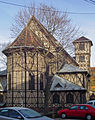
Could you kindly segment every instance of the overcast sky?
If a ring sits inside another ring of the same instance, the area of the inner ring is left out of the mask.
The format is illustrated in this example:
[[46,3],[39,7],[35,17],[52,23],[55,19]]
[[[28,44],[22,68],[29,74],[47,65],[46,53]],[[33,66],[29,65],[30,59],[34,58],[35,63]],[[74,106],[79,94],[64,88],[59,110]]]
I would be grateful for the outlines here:
[[46,3],[44,4],[55,6],[53,7],[57,8],[57,10],[65,12],[63,11],[65,11],[73,13],[88,13],[86,14],[69,14],[69,16],[72,20],[72,24],[77,25],[75,26],[80,27],[80,29],[84,34],[84,36],[91,40],[92,40],[93,44],[93,46],[91,50],[92,51],[91,56],[91,66],[94,67],[95,67],[95,14],[87,14],[90,13],[95,13],[95,5],[87,2],[84,0],[0,0],[0,43],[9,42],[7,41],[12,41],[11,37],[10,36],[10,28],[13,21],[14,16],[16,15],[20,8],[21,9],[23,8],[21,7],[13,6],[8,4],[2,3],[3,2],[1,1],[6,2],[17,4],[25,5],[29,6],[30,1],[31,2],[34,2],[37,6],[41,3]]

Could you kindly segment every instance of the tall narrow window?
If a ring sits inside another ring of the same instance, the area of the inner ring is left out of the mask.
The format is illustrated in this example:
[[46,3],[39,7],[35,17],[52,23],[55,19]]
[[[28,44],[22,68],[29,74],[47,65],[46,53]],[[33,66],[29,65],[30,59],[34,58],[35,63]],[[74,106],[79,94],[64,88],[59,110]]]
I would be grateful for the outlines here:
[[9,72],[9,78],[8,79],[9,81],[8,82],[9,90],[11,90],[11,74]]
[[67,94],[66,98],[66,102],[69,103],[73,103],[73,96],[70,92],[69,94]]
[[86,94],[84,93],[80,93],[80,104],[82,104],[86,103]]
[[79,56],[79,62],[85,62],[85,56]]
[[84,50],[85,49],[84,44],[85,43],[80,43],[79,46],[79,50]]
[[41,72],[40,79],[40,90],[43,90],[43,74]]
[[53,103],[56,104],[54,103],[59,104],[60,100],[60,99],[58,94],[54,94],[53,97]]
[[33,74],[29,73],[29,90],[35,90],[35,76]]

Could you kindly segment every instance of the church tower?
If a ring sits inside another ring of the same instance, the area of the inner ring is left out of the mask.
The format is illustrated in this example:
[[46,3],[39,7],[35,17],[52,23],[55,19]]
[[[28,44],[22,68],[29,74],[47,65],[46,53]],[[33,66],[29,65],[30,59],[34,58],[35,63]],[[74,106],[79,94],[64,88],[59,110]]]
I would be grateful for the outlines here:
[[81,37],[80,38],[75,40],[73,43],[75,47],[75,57],[76,61],[79,65],[79,67],[83,69],[88,71],[89,73],[90,63],[91,50],[91,46],[93,45],[92,41],[87,38],[83,36]]

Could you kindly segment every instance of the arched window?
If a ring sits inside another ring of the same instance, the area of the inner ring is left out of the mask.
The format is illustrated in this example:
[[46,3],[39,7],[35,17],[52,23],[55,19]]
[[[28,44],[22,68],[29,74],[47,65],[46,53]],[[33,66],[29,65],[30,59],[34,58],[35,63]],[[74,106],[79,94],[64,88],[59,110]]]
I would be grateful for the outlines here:
[[35,76],[33,74],[29,73],[29,90],[35,90]]
[[11,89],[11,74],[9,73],[8,83],[9,89],[10,91]]
[[66,97],[66,102],[69,103],[73,103],[73,95],[70,93],[68,93]]
[[58,94],[54,94],[53,97],[53,104],[57,103],[58,105],[60,101],[60,99]]
[[40,79],[40,90],[43,90],[43,74],[41,72]]

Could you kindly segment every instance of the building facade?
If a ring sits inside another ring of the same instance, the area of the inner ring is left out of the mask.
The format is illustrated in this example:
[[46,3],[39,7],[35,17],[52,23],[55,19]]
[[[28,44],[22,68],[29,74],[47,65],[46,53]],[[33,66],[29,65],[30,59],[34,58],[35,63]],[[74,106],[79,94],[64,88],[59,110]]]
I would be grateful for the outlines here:
[[91,90],[94,94],[95,92],[95,67],[90,67],[90,71],[91,77],[90,76],[91,86],[90,84]]
[[6,94],[7,86],[7,71],[5,70],[2,71],[0,71],[0,104],[1,106],[5,104],[6,95],[5,97],[4,94]]
[[73,42],[73,43],[75,47],[75,55],[76,61],[79,65],[79,67],[83,69],[88,71],[89,73],[90,69],[90,64],[91,50],[91,46],[93,45],[91,40],[90,40],[87,38],[83,36],[81,37]]
[[[47,101],[47,105],[51,107],[56,105],[62,105],[62,98],[67,96],[67,100],[65,97],[65,103],[67,104],[70,97],[73,93],[74,99],[72,97],[73,103],[82,103],[86,102],[87,92],[89,89],[89,78],[88,71],[84,71],[89,69],[87,65],[85,69],[86,70],[79,69],[80,71],[71,72],[67,73],[61,72],[63,73],[59,74],[62,67],[63,66],[65,66],[65,64],[73,66],[70,68],[78,67],[78,59],[75,61],[63,48],[58,42],[47,30],[37,19],[33,16],[27,25],[13,43],[12,43],[3,50],[3,52],[7,57],[7,97],[6,102],[7,106],[22,106],[34,108],[43,108],[44,106]],[[72,84],[70,85],[75,87],[74,88],[72,87],[71,86],[69,90],[64,89],[63,82],[60,82],[59,83],[60,80],[63,81],[64,78],[66,82],[67,81],[70,81],[66,83],[68,84]],[[55,80],[57,80],[59,84],[57,84],[57,89],[60,87],[60,83],[61,83],[62,83],[62,91],[57,91],[52,87]],[[58,93],[60,98],[59,103],[58,100],[57,102],[53,99],[58,97]],[[81,94],[78,96],[79,93],[83,93],[82,95],[86,97],[82,97],[81,101],[80,98]],[[60,79],[57,79],[53,76],[57,74],[59,78],[60,76]],[[91,45],[91,41],[90,43],[88,42],[90,47]],[[76,53],[77,58],[78,58],[78,54]],[[75,45],[76,47],[76,42]]]

